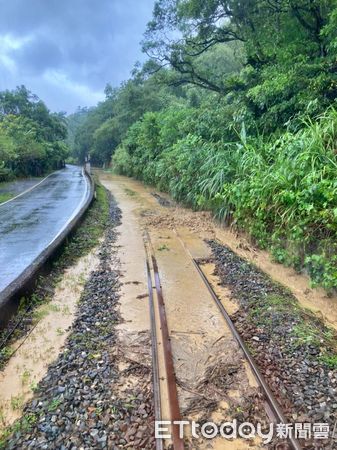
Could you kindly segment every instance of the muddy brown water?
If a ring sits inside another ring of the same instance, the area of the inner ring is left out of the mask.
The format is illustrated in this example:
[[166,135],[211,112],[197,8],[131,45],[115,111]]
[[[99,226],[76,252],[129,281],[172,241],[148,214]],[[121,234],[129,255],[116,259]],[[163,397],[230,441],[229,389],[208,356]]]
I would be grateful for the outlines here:
[[337,296],[328,296],[325,290],[321,288],[311,288],[309,277],[304,274],[297,273],[294,269],[286,267],[273,261],[270,255],[267,251],[260,250],[250,244],[246,236],[234,232],[229,229],[225,229],[215,226],[215,236],[217,239],[246,260],[254,264],[276,281],[285,286],[289,289],[297,299],[302,307],[308,309],[325,321],[327,325],[337,330]]
[[[257,391],[256,380],[195,268],[190,258],[208,258],[211,252],[203,240],[216,238],[249,261],[255,264],[277,281],[287,286],[294,294],[302,305],[324,318],[329,324],[337,329],[336,298],[328,298],[322,289],[310,289],[308,278],[271,261],[269,254],[252,247],[246,238],[216,224],[208,213],[191,211],[170,203],[171,207],[163,206],[153,194],[153,190],[134,180],[99,171],[101,183],[114,194],[123,215],[115,250],[118,256],[118,269],[121,275],[121,293],[119,310],[122,320],[118,328],[118,349],[123,348],[124,355],[121,361],[138,361],[149,365],[149,343],[150,327],[143,233],[145,229],[149,232],[159,267],[174,357],[180,402],[183,418],[198,420],[208,414],[208,418],[219,422],[230,419],[230,407],[243,405],[246,399]],[[12,423],[21,414],[22,404],[33,395],[33,388],[47,371],[47,367],[61,351],[76,311],[76,304],[80,297],[83,283],[97,266],[98,260],[95,249],[88,255],[80,259],[74,267],[68,269],[56,290],[51,303],[42,307],[38,325],[25,341],[16,343],[14,347],[21,346],[0,375],[0,398],[2,426]],[[263,448],[259,442],[216,439],[206,442],[201,439],[192,443],[190,448],[225,450]],[[203,264],[203,270],[228,312],[233,314],[238,308],[229,291],[219,285],[219,280],[213,275],[214,264]],[[238,366],[238,373],[232,381],[218,392],[214,385],[205,383],[207,376],[223,366]],[[190,407],[196,404],[202,405],[206,397],[215,399],[217,406],[207,410]],[[140,381],[131,375],[125,377],[120,389],[121,397],[125,388]],[[169,417],[164,379],[162,381],[163,418]],[[165,375],[163,358],[160,362],[161,373]],[[121,362],[121,371],[128,366]],[[161,193],[161,198],[171,199]]]
[[[210,214],[206,212],[196,212],[177,206],[173,208],[162,208],[153,196],[153,188],[149,188],[135,180],[114,175],[109,175],[114,182],[119,183],[127,190],[129,197],[134,197],[143,208],[141,213],[144,223],[148,226],[173,229],[178,227],[187,228],[193,235],[197,234],[199,244],[193,244],[200,249],[203,245],[202,240],[215,238],[248,261],[254,264],[276,281],[289,288],[302,306],[310,310],[325,321],[330,326],[337,330],[337,296],[328,296],[324,288],[311,288],[309,276],[297,273],[294,269],[286,267],[272,260],[270,254],[266,251],[260,250],[251,244],[245,234],[236,232],[230,228],[224,228],[212,219]],[[165,194],[159,194],[165,198],[170,198]],[[188,235],[183,238],[188,242]],[[198,251],[194,252],[198,257]]]
[[[142,246],[142,230],[147,229],[150,235],[159,267],[174,356],[174,360],[179,389],[179,401],[184,418],[194,419],[202,416],[201,411],[185,413],[194,399],[200,395],[200,388],[207,369],[225,364],[235,364],[239,361],[243,370],[233,386],[228,390],[221,403],[219,397],[218,407],[213,411],[209,411],[209,417],[215,417],[219,420],[228,418],[228,404],[235,399],[239,405],[241,400],[256,388],[256,380],[245,362],[227,327],[195,270],[191,258],[206,258],[210,256],[210,252],[203,240],[215,238],[260,268],[275,280],[288,287],[296,297],[302,306],[309,309],[325,320],[328,324],[337,329],[337,319],[336,298],[329,298],[323,290],[310,288],[309,278],[272,261],[268,253],[257,249],[251,245],[246,237],[224,228],[213,221],[209,213],[201,212],[194,212],[176,205],[164,194],[160,194],[160,198],[167,198],[172,206],[168,208],[153,195],[153,188],[149,188],[137,181],[128,178],[100,172],[100,180],[115,196],[123,213],[123,224],[124,230],[121,234],[121,251],[129,255],[129,262],[132,273],[139,261],[139,266],[123,288],[127,291],[121,298],[121,311],[125,321],[125,331],[135,329],[135,325],[149,329],[147,303],[137,303],[137,296],[142,295],[145,285],[145,278],[140,280],[139,275],[141,267],[145,275],[144,257]],[[203,264],[203,270],[218,296],[229,313],[234,313],[238,308],[229,291],[219,285],[219,280],[213,275],[214,264]],[[192,448],[237,449],[262,447],[258,442],[235,441],[231,442],[220,439],[209,442],[193,442]],[[163,409],[163,416],[168,418],[169,412],[166,405]],[[164,404],[168,393],[162,388]],[[163,366],[162,358],[159,364]],[[136,285],[131,282],[138,281]]]
[[[121,263],[122,283],[120,303],[120,312],[124,322],[120,327],[121,340],[126,339],[130,333],[150,331],[148,300],[146,296],[145,259],[143,237],[144,230],[148,230],[159,268],[178,384],[180,406],[184,420],[200,418],[205,411],[183,412],[188,411],[194,400],[205,400],[204,387],[208,370],[214,367],[237,365],[241,368],[236,384],[228,388],[226,394],[227,401],[239,404],[249,394],[256,390],[256,382],[239,349],[194,265],[191,256],[198,258],[209,256],[209,249],[196,232],[203,224],[205,217],[194,220],[182,214],[181,227],[170,227],[170,208],[161,205],[153,195],[153,191],[130,179],[100,172],[99,176],[102,183],[114,195],[122,212],[122,223],[118,242],[119,258]],[[225,442],[221,439],[209,442],[201,439],[193,444],[194,448],[235,449],[261,448],[258,443],[246,442],[238,440]],[[162,419],[167,420],[169,416],[163,355],[159,352],[159,370],[161,382]],[[208,414],[216,414],[217,418],[228,419],[227,403],[215,392],[214,397],[218,405]],[[230,300],[227,292],[221,291],[223,301]],[[162,345],[160,336],[157,344]]]

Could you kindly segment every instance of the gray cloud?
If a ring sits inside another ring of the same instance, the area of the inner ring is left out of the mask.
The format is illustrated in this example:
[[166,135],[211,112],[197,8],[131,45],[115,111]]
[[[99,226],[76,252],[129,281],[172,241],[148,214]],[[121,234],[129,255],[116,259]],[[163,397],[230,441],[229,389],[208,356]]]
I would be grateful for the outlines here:
[[141,53],[139,44],[146,25],[151,17],[154,0],[13,0],[7,2],[0,0],[1,13],[0,18],[0,90],[13,88],[17,85],[24,84],[43,99],[51,109],[71,112],[79,105],[92,105],[103,97],[103,89],[108,81],[115,86],[128,77],[135,62],[144,58]]

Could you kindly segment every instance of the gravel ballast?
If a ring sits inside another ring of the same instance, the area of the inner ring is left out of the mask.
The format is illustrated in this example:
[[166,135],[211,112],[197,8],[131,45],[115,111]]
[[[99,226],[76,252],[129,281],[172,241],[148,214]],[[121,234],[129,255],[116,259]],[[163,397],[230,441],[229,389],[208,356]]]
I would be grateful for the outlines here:
[[[236,327],[248,346],[273,392],[282,406],[289,423],[303,422],[318,423],[328,423],[332,432],[337,418],[337,372],[332,363],[336,354],[336,334],[326,327],[322,321],[309,312],[301,308],[295,298],[288,290],[274,282],[264,273],[216,241],[208,241],[213,253],[216,272],[222,284],[229,288],[233,298],[240,304],[240,310],[231,316]],[[318,448],[332,448],[330,438],[328,443],[320,440]],[[308,444],[309,448],[314,444]]]
[[[153,413],[151,379],[151,367],[133,362],[122,370],[117,366],[121,361],[118,350],[118,335],[116,327],[121,321],[118,311],[120,276],[116,261],[116,250],[114,246],[117,236],[116,227],[120,222],[121,212],[111,197],[110,202],[110,215],[104,240],[99,251],[100,264],[98,270],[93,272],[85,286],[71,332],[64,348],[57,361],[49,367],[46,375],[39,385],[35,398],[25,406],[22,419],[14,425],[12,434],[2,444],[2,448],[15,449],[97,449],[138,448],[149,449],[154,447]],[[121,391],[120,386],[125,384],[125,378],[131,376],[137,381]]]

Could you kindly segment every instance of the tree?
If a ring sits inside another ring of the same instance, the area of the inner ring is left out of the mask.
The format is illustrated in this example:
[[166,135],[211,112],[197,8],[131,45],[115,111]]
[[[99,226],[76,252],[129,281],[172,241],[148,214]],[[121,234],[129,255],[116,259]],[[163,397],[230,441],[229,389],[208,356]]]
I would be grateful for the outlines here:
[[6,91],[0,92],[0,128],[2,143],[0,153],[0,159],[2,165],[8,168],[17,175],[40,175],[48,170],[62,167],[68,151],[64,141],[67,135],[67,129],[64,114],[51,113],[42,101],[23,86],[13,91]]
[[189,0],[182,2],[178,0],[158,0],[155,4],[152,22],[148,24],[143,45],[144,51],[160,65],[172,67],[179,75],[180,83],[190,83],[225,95],[231,91],[232,85],[225,79],[214,79],[211,70],[207,72],[200,70],[200,57],[218,46],[223,46],[233,42],[242,44],[246,54],[246,63],[257,69],[284,57],[290,58],[300,54],[310,58],[323,57],[326,53],[327,42],[321,34],[333,8],[332,1],[302,0],[247,0],[243,2],[238,0]]
[[102,165],[109,163],[112,155],[119,142],[119,137],[118,124],[115,118],[111,118],[104,122],[100,127],[96,129],[93,135],[93,147],[91,153],[91,159],[93,164]]
[[0,124],[0,130],[13,140],[15,144],[15,155],[7,162],[10,164],[10,168],[16,173],[22,175],[33,175],[38,176],[43,173],[44,160],[46,156],[46,149],[44,144],[38,141],[37,136],[38,132],[35,123],[30,119],[19,115],[15,116],[11,115],[7,115]]

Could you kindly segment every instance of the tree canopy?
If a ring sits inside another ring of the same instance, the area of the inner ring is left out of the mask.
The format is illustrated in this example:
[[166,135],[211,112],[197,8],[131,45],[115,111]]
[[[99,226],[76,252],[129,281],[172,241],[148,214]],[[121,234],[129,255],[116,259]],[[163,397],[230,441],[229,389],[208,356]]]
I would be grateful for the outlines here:
[[40,175],[49,170],[62,167],[67,156],[68,149],[64,141],[67,135],[67,128],[64,115],[50,112],[42,101],[23,86],[19,86],[16,90],[0,92],[0,180],[4,180],[14,176]]
[[94,164],[111,164],[118,173],[134,176],[171,193],[174,198],[195,208],[205,208],[213,211],[215,215],[244,229],[263,247],[268,247],[278,261],[306,270],[314,281],[328,288],[337,288],[336,181],[337,73],[337,1],[331,0],[156,0],[153,17],[146,29],[142,46],[149,59],[146,63],[135,68],[129,80],[116,89],[107,86],[106,99],[90,111],[75,134],[74,154],[81,160],[90,153]]

